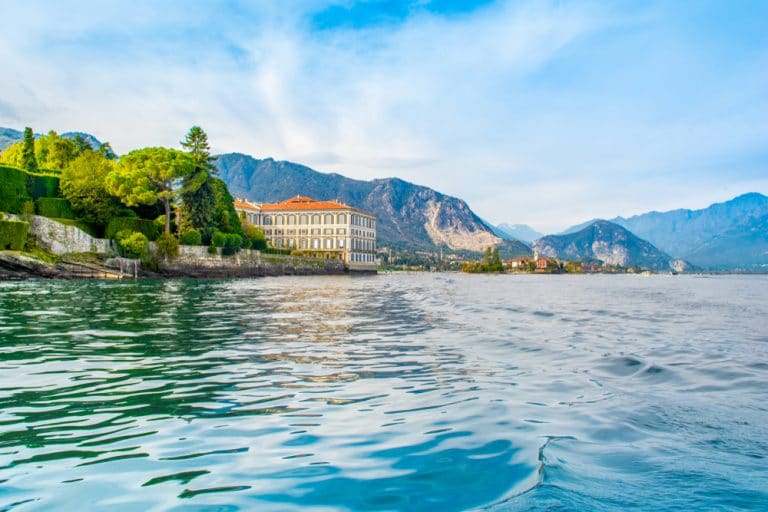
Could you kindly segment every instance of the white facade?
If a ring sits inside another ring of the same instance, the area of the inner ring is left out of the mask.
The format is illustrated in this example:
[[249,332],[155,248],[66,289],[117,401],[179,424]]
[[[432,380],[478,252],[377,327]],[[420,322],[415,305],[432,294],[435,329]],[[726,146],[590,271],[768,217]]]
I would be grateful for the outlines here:
[[374,215],[334,201],[318,201],[305,197],[297,196],[282,202],[259,205],[242,201],[235,201],[235,207],[252,224],[263,229],[268,245],[275,248],[290,249],[309,253],[315,256],[342,259],[351,270],[376,270],[376,219]]

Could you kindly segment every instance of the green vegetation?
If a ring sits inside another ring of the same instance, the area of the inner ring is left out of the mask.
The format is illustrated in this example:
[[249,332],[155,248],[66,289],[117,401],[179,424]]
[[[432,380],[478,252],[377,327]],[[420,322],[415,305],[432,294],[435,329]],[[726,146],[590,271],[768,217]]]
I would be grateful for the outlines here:
[[43,216],[51,218],[70,219],[75,219],[75,215],[67,199],[50,197],[42,197],[36,200],[36,210],[37,214]]
[[133,151],[121,158],[115,171],[108,174],[106,181],[108,191],[113,195],[119,198],[126,206],[151,205],[160,202],[163,206],[165,213],[164,233],[171,234],[171,205],[181,192],[175,186],[175,181],[188,177],[194,170],[194,161],[190,156],[180,151],[166,148],[145,148]]
[[148,252],[148,239],[144,234],[137,232],[121,231],[116,236],[117,242],[123,256],[129,258],[140,258]]
[[38,168],[37,161],[34,150],[34,135],[32,129],[29,127],[25,127],[24,134],[22,143],[21,160],[20,164],[22,168],[29,173],[32,174],[36,172]]
[[117,239],[116,234],[122,231],[137,232],[143,233],[149,240],[155,241],[160,233],[158,225],[152,220],[143,219],[136,217],[115,217],[110,219],[106,227],[105,236],[111,239]]
[[[242,247],[267,248],[263,231],[250,225],[245,233],[233,205],[233,199],[224,182],[217,177],[206,133],[199,127],[193,126],[181,144],[185,151],[159,147],[137,149],[118,159],[107,142],[95,149],[84,137],[63,138],[53,131],[36,138],[31,128],[25,129],[24,139],[0,153],[0,211],[18,214],[27,219],[36,213],[68,225],[76,226],[94,236],[104,236],[117,240],[121,255],[148,258],[148,240],[156,241],[160,258],[174,258],[179,253],[179,242],[192,245],[212,245],[216,253],[219,247],[223,254],[234,254]],[[16,224],[4,228],[5,246],[19,247]]]
[[184,180],[181,194],[182,202],[182,227],[199,229],[204,240],[209,242],[214,226],[214,212],[216,205],[216,200],[214,188],[211,183],[212,176],[216,174],[217,170],[213,164],[215,158],[210,155],[210,148],[207,135],[199,126],[193,126],[189,131],[181,144],[187,151],[194,161],[194,169]]
[[23,202],[30,200],[27,190],[27,174],[19,169],[3,165],[0,165],[0,211],[12,213],[20,213]]
[[7,250],[22,251],[24,248],[29,227],[29,223],[26,222],[3,219],[0,222],[0,250]]
[[86,151],[71,161],[63,170],[61,174],[61,195],[68,200],[79,217],[89,222],[105,225],[123,209],[118,200],[109,194],[106,188],[106,178],[115,168],[114,162],[99,152]]
[[243,248],[263,251],[267,249],[267,243],[265,234],[262,228],[255,226],[250,222],[248,220],[244,212],[240,212],[239,216],[243,235]]
[[197,246],[202,245],[202,236],[200,230],[193,228],[188,228],[182,232],[181,237],[181,243],[185,245]]
[[462,264],[461,271],[469,273],[492,273],[503,272],[504,268],[500,258],[498,248],[485,248],[483,260],[479,262],[467,262]]
[[164,233],[156,240],[157,248],[157,257],[166,260],[171,260],[177,257],[179,253],[179,241],[172,235],[168,233]]

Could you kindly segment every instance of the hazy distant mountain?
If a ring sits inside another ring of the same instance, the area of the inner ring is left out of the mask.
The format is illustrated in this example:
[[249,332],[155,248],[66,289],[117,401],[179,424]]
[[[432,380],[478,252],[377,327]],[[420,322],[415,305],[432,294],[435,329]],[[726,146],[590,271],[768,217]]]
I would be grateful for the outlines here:
[[90,134],[82,132],[66,132],[61,134],[60,133],[61,137],[69,139],[73,139],[78,136],[80,136],[90,144],[96,150],[100,148],[102,143],[94,136]]
[[654,270],[685,270],[687,266],[683,261],[677,261],[648,242],[636,236],[622,226],[603,220],[598,220],[578,232],[562,235],[550,235],[536,240],[533,244],[535,255],[557,258],[563,260],[598,261],[611,265],[626,267],[639,267]]
[[512,225],[503,223],[495,226],[495,231],[497,235],[505,239],[519,240],[529,244],[535,240],[545,235],[524,224],[514,224]]
[[696,265],[712,268],[744,268],[745,261],[742,255],[751,254],[748,267],[761,264],[768,266],[768,246],[765,242],[765,236],[760,236],[760,226],[765,226],[768,215],[768,197],[758,193],[748,193],[722,203],[717,203],[700,210],[681,209],[667,212],[652,212],[627,218],[617,218],[615,221],[673,255],[687,259]]
[[[487,247],[501,242],[464,201],[397,178],[378,179],[370,181],[355,180],[333,173],[321,173],[302,165],[270,159],[256,159],[244,154],[232,153],[219,156],[216,162],[221,176],[234,196],[260,202],[275,202],[299,194],[321,199],[333,199],[376,214],[378,219],[377,232],[381,245],[429,249],[445,243],[450,249],[479,251]],[[519,242],[509,242],[519,255],[530,254],[530,248]]]
[[[7,128],[0,127],[0,151],[2,151],[8,147],[23,139],[23,131]],[[82,132],[67,132],[60,134],[62,137],[72,139],[79,135],[81,136],[92,145],[94,149],[98,149],[101,145],[101,143],[97,138],[90,134]],[[34,137],[39,137],[41,134],[36,133]]]
[[9,128],[0,127],[0,151],[2,151],[8,147],[19,141],[23,139],[23,132]]
[[[698,210],[681,209],[665,212],[651,212],[626,218],[618,217],[610,221],[625,227],[638,236],[649,241],[672,256],[682,258],[697,266],[710,269],[768,270],[768,244],[765,226],[768,222],[768,197],[758,193],[748,193],[722,203],[716,203],[706,208]],[[573,233],[594,222],[590,221],[565,230],[564,234]]]

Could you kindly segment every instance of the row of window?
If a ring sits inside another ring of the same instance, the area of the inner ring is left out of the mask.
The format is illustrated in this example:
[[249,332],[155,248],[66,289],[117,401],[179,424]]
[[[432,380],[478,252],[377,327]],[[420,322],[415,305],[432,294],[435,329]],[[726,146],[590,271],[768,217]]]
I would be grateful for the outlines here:
[[373,232],[356,229],[351,229],[350,231],[353,237],[354,236],[364,238],[374,238],[375,236]]
[[312,249],[317,250],[326,249],[330,250],[335,249],[344,249],[346,246],[345,239],[334,240],[333,238],[317,239],[309,239],[303,238],[298,240],[294,239],[290,239],[276,238],[273,243],[273,247],[284,248]]
[[373,251],[375,248],[375,244],[373,240],[368,240],[352,239],[352,250],[358,250]]
[[365,217],[353,214],[351,217],[351,224],[354,225],[374,229],[374,220],[368,217]]
[[[286,229],[288,230],[280,229],[265,229],[265,235],[269,236],[273,235],[320,235],[321,233],[325,235],[334,235],[334,229],[332,228],[326,228],[322,230],[319,228],[314,228],[312,229]],[[340,235],[346,235],[346,228],[336,228],[335,234]]]
[[[261,216],[261,225],[312,225],[318,225],[347,224],[347,214],[332,214],[296,215],[290,214],[288,215],[265,215]],[[351,220],[364,219],[365,223],[355,224],[362,225],[371,229],[375,229],[375,222],[373,219],[352,215]],[[260,225],[258,216],[254,216],[252,222],[256,225]]]
[[371,263],[375,262],[375,255],[371,254],[366,254],[350,253],[350,262],[366,262]]

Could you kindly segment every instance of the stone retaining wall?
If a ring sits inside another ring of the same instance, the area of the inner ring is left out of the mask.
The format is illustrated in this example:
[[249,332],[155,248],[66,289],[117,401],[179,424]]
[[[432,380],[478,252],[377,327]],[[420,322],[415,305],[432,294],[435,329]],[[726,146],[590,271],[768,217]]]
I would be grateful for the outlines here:
[[170,262],[160,264],[159,273],[177,276],[200,277],[250,277],[280,275],[297,275],[342,274],[346,272],[343,262],[333,259],[323,260],[303,258],[281,255],[265,254],[255,250],[242,250],[233,255],[223,256],[219,254],[209,254],[206,246],[179,246],[179,255]]
[[[52,253],[59,255],[70,253],[94,252],[101,254],[109,254],[113,252],[110,240],[94,238],[77,227],[63,224],[48,218],[36,215],[31,217],[30,224],[30,234],[34,235],[40,247]],[[19,216],[8,214],[7,216],[16,220],[23,220]]]

